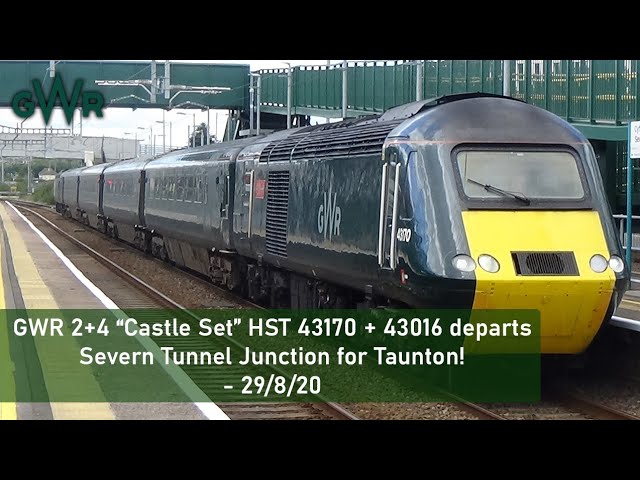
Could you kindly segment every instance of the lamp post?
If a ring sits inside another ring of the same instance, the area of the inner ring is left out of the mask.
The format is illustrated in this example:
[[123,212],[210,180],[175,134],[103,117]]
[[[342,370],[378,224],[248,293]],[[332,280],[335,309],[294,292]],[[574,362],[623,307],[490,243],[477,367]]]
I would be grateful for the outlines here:
[[[166,141],[165,126],[165,122],[164,117],[162,121],[155,121],[155,123],[161,123],[163,126],[163,131],[162,135],[163,139],[163,153],[166,153]],[[164,116],[164,110],[163,112],[163,118]]]
[[[138,147],[137,148],[138,143],[138,132],[136,132],[136,150]],[[146,128],[144,127],[138,127],[138,130],[146,130]]]
[[[195,147],[195,140],[196,120],[196,115],[197,114],[193,113],[193,141],[191,146],[194,147]],[[179,115],[183,115],[186,116],[190,115],[188,113],[180,112],[175,112]]]
[[[135,132],[124,132],[124,134],[123,134],[125,137],[129,135],[131,135],[135,133],[137,138],[137,131]],[[126,150],[126,147],[125,138],[123,138],[123,154]],[[137,157],[137,151],[134,156],[135,157]],[[136,144],[137,146],[137,142],[136,140]]]

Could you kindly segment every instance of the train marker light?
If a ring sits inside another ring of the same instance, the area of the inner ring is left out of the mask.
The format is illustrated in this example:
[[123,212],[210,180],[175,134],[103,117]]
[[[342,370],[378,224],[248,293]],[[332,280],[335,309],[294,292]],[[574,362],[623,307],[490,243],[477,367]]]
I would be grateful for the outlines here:
[[597,273],[601,273],[605,271],[608,265],[608,261],[602,255],[596,254],[591,258],[589,263],[592,270]]
[[617,273],[619,273],[623,272],[624,268],[624,261],[619,256],[613,255],[612,255],[609,261],[609,265],[612,270]]
[[469,255],[461,254],[454,257],[452,261],[454,267],[459,270],[465,272],[472,272],[476,266],[474,261]]
[[407,284],[408,282],[409,277],[406,273],[404,269],[400,269],[400,276],[401,284]]
[[490,273],[495,273],[499,271],[500,267],[499,262],[495,258],[487,254],[483,254],[478,257],[478,263],[482,269]]

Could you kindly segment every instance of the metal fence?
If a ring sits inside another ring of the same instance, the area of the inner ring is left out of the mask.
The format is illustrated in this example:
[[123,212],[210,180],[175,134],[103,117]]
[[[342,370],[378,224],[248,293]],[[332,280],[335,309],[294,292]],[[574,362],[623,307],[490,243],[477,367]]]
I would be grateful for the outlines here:
[[[636,118],[640,113],[638,85],[638,60],[512,60],[510,64],[510,94],[515,97],[546,109],[570,121],[607,124],[620,124]],[[475,91],[502,93],[502,60],[432,60],[412,61],[387,61],[347,62],[347,104],[349,112],[381,112],[391,107],[415,100],[418,93],[417,83],[422,82],[422,98],[430,98],[448,94]],[[328,66],[300,66],[292,68],[292,109],[305,108],[334,111],[342,110],[342,91],[343,67],[341,63]],[[261,70],[261,105],[287,108],[287,81],[288,69]]]
[[[622,248],[626,250],[626,231],[627,215],[613,215],[614,219],[617,223],[618,230],[621,243],[622,243]],[[631,251],[640,251],[640,234],[632,234],[632,242]],[[640,220],[640,216],[632,216],[632,222]]]

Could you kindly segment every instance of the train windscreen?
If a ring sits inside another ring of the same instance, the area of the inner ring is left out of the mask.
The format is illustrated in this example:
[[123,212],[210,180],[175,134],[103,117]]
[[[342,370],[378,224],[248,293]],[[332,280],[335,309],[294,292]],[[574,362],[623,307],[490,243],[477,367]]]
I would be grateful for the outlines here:
[[585,191],[575,156],[567,151],[541,150],[473,150],[458,151],[456,161],[465,195],[472,199],[496,199],[500,197],[507,197],[527,203],[532,199],[556,200],[579,200],[585,198]]

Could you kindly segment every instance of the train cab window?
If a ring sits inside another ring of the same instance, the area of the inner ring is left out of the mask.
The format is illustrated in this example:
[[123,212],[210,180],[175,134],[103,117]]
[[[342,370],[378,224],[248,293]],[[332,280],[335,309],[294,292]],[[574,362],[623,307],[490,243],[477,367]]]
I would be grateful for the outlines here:
[[471,199],[507,201],[519,200],[527,204],[532,200],[571,200],[578,201],[585,198],[585,189],[576,158],[570,151],[547,150],[502,149],[504,150],[475,150],[459,151],[455,157],[460,176],[461,186],[466,196]]

